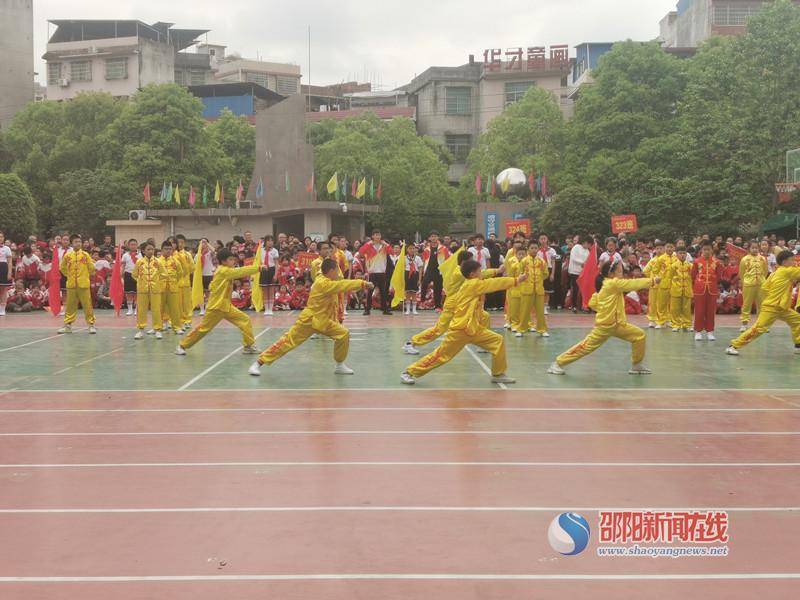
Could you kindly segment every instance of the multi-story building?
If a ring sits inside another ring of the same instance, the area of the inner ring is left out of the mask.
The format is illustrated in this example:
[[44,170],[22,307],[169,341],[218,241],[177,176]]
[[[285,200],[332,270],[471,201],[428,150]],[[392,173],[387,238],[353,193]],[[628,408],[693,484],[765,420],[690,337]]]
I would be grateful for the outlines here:
[[7,127],[15,114],[34,98],[34,69],[32,0],[0,0],[0,52],[3,58],[0,68],[0,128]]
[[572,117],[573,105],[568,96],[568,78],[571,62],[565,47],[552,47],[550,58],[545,57],[544,48],[530,48],[525,58],[521,49],[505,55],[506,61],[501,59],[499,50],[486,51],[486,62],[476,62],[472,56],[467,64],[457,67],[430,67],[401,89],[409,94],[409,106],[416,107],[418,132],[436,139],[449,149],[455,160],[449,171],[449,180],[454,184],[464,175],[467,156],[492,119],[500,115],[505,108],[521,99],[530,87],[538,86],[552,93],[566,118]]
[[242,58],[235,55],[228,56],[220,55],[220,46],[216,46],[214,81],[226,83],[236,82],[249,83],[254,83],[284,96],[300,94],[301,68],[297,65],[262,61]]
[[47,99],[52,100],[69,99],[84,91],[104,91],[119,97],[127,97],[150,83],[170,83],[175,81],[176,73],[188,71],[191,75],[187,83],[198,84],[207,83],[211,78],[211,68],[208,55],[183,52],[197,43],[197,38],[208,31],[197,29],[175,29],[172,24],[159,22],[151,25],[135,20],[58,20],[49,22],[57,27],[47,46],[47,52],[43,57],[47,64]]
[[350,106],[350,102],[346,95],[361,92],[368,92],[372,91],[371,83],[359,83],[354,81],[323,86],[311,85],[301,85],[301,94],[307,98],[307,111],[315,112],[324,111],[334,111],[347,110]]
[[[745,32],[749,18],[758,13],[768,3],[763,0],[678,0],[676,10],[667,14],[660,22],[660,38],[666,48],[696,48],[704,41],[713,35],[741,35]],[[800,0],[792,0],[799,5]]]

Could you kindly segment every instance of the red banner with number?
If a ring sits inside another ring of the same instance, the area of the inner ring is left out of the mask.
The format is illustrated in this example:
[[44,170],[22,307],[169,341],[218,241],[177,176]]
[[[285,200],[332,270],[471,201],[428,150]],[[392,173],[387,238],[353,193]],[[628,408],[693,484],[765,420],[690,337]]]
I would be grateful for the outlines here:
[[517,233],[522,233],[527,237],[531,236],[532,230],[531,219],[521,219],[517,220],[505,221],[506,237],[511,238]]
[[318,256],[318,254],[311,253],[307,252],[298,252],[295,257],[295,262],[297,267],[300,272],[303,272],[311,269],[311,264]]
[[618,215],[616,216],[612,216],[611,223],[612,227],[612,231],[614,234],[627,233],[634,233],[638,231],[638,223],[636,215]]
[[738,265],[741,260],[744,256],[748,254],[748,251],[744,248],[735,245],[731,243],[726,243],[726,249],[727,253],[731,260],[732,264]]

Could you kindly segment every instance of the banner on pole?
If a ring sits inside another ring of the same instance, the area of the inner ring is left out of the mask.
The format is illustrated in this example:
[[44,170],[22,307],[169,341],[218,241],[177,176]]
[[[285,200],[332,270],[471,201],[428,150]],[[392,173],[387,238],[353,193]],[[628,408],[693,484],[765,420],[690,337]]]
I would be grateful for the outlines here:
[[516,219],[505,222],[505,233],[507,238],[512,238],[517,233],[522,233],[528,238],[532,232],[532,224],[530,219]]
[[627,233],[634,233],[638,231],[638,223],[636,215],[618,215],[616,216],[612,216],[611,223],[612,227],[612,231],[614,234]]

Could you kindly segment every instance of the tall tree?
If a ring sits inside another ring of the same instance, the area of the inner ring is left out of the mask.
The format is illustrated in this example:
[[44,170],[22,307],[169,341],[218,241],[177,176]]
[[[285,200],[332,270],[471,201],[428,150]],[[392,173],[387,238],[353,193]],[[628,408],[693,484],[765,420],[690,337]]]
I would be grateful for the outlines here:
[[36,231],[36,213],[33,199],[27,187],[20,177],[13,173],[0,174],[0,228],[5,234],[7,239],[18,241],[24,241],[31,233]]

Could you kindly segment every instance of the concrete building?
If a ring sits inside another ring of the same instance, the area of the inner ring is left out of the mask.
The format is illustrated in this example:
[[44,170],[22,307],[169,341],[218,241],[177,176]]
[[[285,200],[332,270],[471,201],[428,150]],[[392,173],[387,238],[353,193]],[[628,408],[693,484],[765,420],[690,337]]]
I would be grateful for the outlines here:
[[400,89],[408,93],[408,105],[417,108],[417,130],[422,135],[428,135],[445,145],[456,159],[449,171],[449,181],[456,184],[464,174],[467,156],[492,119],[498,116],[508,106],[516,102],[533,86],[538,86],[551,92],[567,118],[573,115],[573,103],[568,97],[568,77],[571,63],[568,58],[545,58],[543,47],[534,60],[503,61],[498,58],[489,63],[476,62],[472,56],[467,64],[457,67],[431,67]]
[[597,66],[600,57],[604,54],[612,49],[614,43],[598,43],[585,43],[575,46],[576,55],[569,79],[569,90],[568,95],[571,100],[576,100],[581,91],[585,86],[593,84],[592,72]]
[[119,97],[131,96],[139,89],[151,83],[173,83],[177,73],[188,72],[191,84],[206,84],[212,75],[208,56],[183,52],[198,42],[197,38],[208,30],[173,28],[173,24],[160,22],[151,25],[135,20],[58,20],[49,22],[57,27],[48,44],[44,59],[47,63],[47,99],[52,100],[63,100],[75,97],[78,93],[88,91],[104,91]]
[[3,58],[0,68],[0,128],[7,127],[16,113],[34,99],[34,76],[33,23],[32,0],[0,0],[0,54]]
[[[660,39],[666,48],[696,48],[713,35],[731,36],[745,34],[749,18],[758,13],[768,2],[761,0],[678,0],[676,10],[667,14],[660,22]],[[800,4],[800,0],[794,0],[795,4]]]
[[216,120],[225,109],[230,110],[235,116],[245,116],[254,126],[256,122],[255,116],[257,111],[266,109],[286,98],[255,83],[217,83],[187,87],[189,91],[203,102],[203,117],[210,121]]
[[223,45],[210,48],[216,52],[214,67],[214,81],[224,83],[240,82],[245,83],[255,83],[267,89],[285,96],[300,94],[301,69],[299,65],[277,63],[241,58],[236,55],[220,56],[220,50],[224,49]]
[[308,99],[306,110],[310,112],[348,110],[350,107],[350,101],[345,95],[361,92],[368,92],[372,91],[371,83],[359,83],[354,81],[324,86],[308,85],[301,85],[301,94]]

